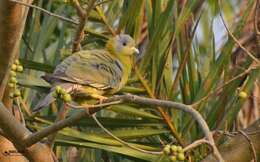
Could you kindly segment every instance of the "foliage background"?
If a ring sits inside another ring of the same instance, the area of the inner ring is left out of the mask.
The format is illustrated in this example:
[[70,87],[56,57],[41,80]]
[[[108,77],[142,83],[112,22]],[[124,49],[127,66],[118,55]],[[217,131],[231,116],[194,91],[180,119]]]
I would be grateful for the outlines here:
[[[220,12],[223,13],[227,25],[232,33],[242,41],[255,33],[251,26],[253,17],[254,0],[243,1],[235,0],[224,1],[219,5],[218,1],[211,0],[207,1],[147,0],[108,0],[91,11],[89,19],[85,27],[85,37],[81,44],[83,49],[103,48],[105,42],[111,35],[110,27],[117,32],[123,32],[132,35],[137,42],[142,55],[136,58],[133,73],[127,85],[120,93],[129,93],[179,102],[186,104],[196,104],[195,108],[201,112],[212,130],[220,130],[235,131],[239,128],[245,127],[259,117],[259,84],[256,80],[259,76],[259,69],[253,69],[249,74],[237,78],[231,82],[229,80],[244,72],[248,67],[252,66],[252,59],[242,52],[232,38],[228,36],[220,17]],[[46,109],[37,115],[31,115],[31,109],[48,93],[49,85],[39,78],[45,73],[51,73],[55,66],[63,59],[70,54],[76,30],[76,26],[34,9],[30,9],[28,15],[20,49],[20,60],[26,69],[24,73],[18,76],[18,81],[22,88],[23,110],[26,122],[26,126],[35,131],[54,123],[60,105],[52,105],[50,109]],[[111,106],[97,114],[100,121],[115,135],[141,148],[149,150],[161,150],[164,144],[173,143],[186,145],[191,142],[202,137],[202,132],[196,124],[187,114],[173,109],[164,112],[153,107],[145,107],[138,105],[121,104],[115,106]],[[65,161],[109,161],[113,162],[148,161],[167,161],[167,157],[160,157],[139,152],[122,145],[104,133],[91,118],[86,118],[72,127],[64,129],[58,132],[54,148],[57,157]],[[60,1],[51,1],[37,0],[33,4],[59,15],[71,18],[77,21],[78,17],[75,9],[70,2]],[[202,146],[192,151],[189,155],[190,161],[201,161],[209,152],[206,146]],[[238,96],[240,90],[247,93],[250,97],[246,99]],[[169,115],[172,126],[168,127],[170,123],[161,116],[165,113]],[[255,52],[256,45],[245,44],[250,51]],[[81,4],[85,9],[88,1],[81,0]],[[72,114],[77,110],[69,110],[68,115]],[[239,112],[244,106],[243,112]]]

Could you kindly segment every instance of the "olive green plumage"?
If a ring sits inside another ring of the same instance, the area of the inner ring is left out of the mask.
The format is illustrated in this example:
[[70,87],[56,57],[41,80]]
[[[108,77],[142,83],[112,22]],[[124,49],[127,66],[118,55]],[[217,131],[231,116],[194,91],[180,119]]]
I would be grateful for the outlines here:
[[[132,62],[133,54],[139,52],[135,47],[135,42],[129,35],[121,34],[108,40],[106,44],[106,49],[96,50],[98,49],[92,50],[79,51],[68,57],[59,64],[55,69],[53,73],[42,77],[47,81],[53,85],[51,92],[53,91],[55,86],[58,85],[73,95],[76,94],[83,94],[91,96],[97,96],[105,94],[113,94],[119,91],[126,83],[130,74],[132,66]],[[49,104],[55,100],[50,93],[46,96],[44,100],[37,104],[34,109],[35,111]]]

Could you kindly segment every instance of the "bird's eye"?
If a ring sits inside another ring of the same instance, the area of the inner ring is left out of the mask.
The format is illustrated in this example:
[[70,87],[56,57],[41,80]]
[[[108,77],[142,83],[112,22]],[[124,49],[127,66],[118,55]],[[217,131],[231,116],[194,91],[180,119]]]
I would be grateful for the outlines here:
[[126,46],[128,44],[125,42],[123,42],[123,46]]

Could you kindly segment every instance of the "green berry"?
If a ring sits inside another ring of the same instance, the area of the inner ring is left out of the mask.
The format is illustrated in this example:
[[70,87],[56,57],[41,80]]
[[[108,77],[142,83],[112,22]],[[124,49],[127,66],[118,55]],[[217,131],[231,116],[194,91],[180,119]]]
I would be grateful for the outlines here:
[[12,70],[11,69],[10,74],[11,76],[15,77],[16,76],[16,72]]
[[17,67],[17,71],[20,72],[24,71],[23,70],[23,66],[22,65],[18,65]]
[[57,94],[61,94],[60,93],[62,89],[61,86],[56,86],[55,90]]
[[248,97],[247,93],[243,91],[242,91],[240,92],[239,93],[239,97],[244,99]]
[[11,70],[16,71],[17,67],[17,65],[13,64],[12,63]]
[[10,83],[16,83],[17,82],[16,77],[11,77],[10,79]]
[[177,146],[176,145],[172,145],[171,148],[172,153],[173,152],[177,152]]
[[58,97],[58,93],[56,91],[52,93],[52,97],[57,98]]
[[13,83],[8,83],[8,85],[10,88],[14,88],[15,84]]
[[63,95],[63,100],[66,102],[70,102],[72,99],[70,94],[67,93]]
[[62,88],[61,87],[59,94],[64,95],[68,93]]
[[10,98],[13,98],[14,97],[14,93],[11,92],[9,95]]
[[14,92],[14,96],[17,97],[21,95],[21,94],[20,90],[16,89]]
[[184,161],[185,160],[185,156],[184,153],[178,153],[177,155],[177,159],[181,161]]
[[173,162],[176,162],[177,160],[176,156],[170,156],[170,160]]
[[177,146],[177,152],[182,153],[183,151],[182,147],[181,146]]
[[14,63],[17,65],[21,64],[20,63],[18,59],[16,59]]
[[168,155],[169,154],[170,154],[171,145],[170,147],[170,145],[166,145],[163,150],[164,153]]

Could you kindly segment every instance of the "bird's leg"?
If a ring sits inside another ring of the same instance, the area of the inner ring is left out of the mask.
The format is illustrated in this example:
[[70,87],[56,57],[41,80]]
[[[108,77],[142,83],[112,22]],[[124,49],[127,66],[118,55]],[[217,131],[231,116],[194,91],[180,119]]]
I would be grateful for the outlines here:
[[90,96],[93,98],[98,99],[100,104],[104,102],[103,101],[107,99],[107,97],[97,94],[91,94]]

